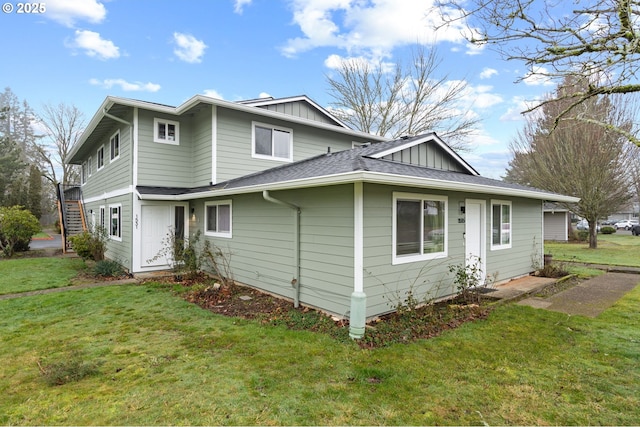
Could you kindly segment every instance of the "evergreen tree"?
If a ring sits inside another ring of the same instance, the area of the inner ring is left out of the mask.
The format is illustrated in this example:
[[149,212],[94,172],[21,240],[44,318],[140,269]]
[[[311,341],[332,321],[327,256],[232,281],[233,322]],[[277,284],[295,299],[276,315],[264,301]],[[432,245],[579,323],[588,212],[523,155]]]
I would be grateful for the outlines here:
[[35,165],[31,165],[29,169],[28,201],[26,207],[36,218],[40,219],[42,216],[42,201],[43,197],[42,190],[42,175],[39,169]]

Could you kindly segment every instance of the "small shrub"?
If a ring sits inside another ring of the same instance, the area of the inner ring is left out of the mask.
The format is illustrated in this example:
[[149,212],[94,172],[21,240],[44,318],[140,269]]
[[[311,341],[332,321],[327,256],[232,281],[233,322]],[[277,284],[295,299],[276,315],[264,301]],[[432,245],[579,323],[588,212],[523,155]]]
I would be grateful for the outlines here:
[[119,277],[125,275],[125,271],[121,265],[117,262],[112,260],[99,260],[95,265],[93,269],[94,274],[98,276],[107,277]]
[[580,242],[587,242],[589,238],[589,231],[585,230],[581,230],[576,233],[577,239]]
[[29,250],[29,244],[33,235],[41,231],[41,227],[37,218],[30,212],[19,206],[13,206],[11,207],[0,207],[0,249],[5,256],[10,257],[16,252],[25,251]]
[[486,285],[481,279],[483,273],[481,267],[480,260],[479,258],[469,265],[464,265],[467,263],[463,263],[449,266],[449,272],[454,273],[454,283],[461,298],[467,303],[479,303],[481,300],[481,288]]
[[49,364],[43,364],[41,360],[38,361],[38,366],[43,377],[47,385],[52,386],[57,386],[79,381],[84,378],[98,373],[97,365],[83,361],[81,356],[76,352],[66,356],[63,360],[54,362]]
[[613,227],[609,226],[605,226],[601,228],[601,233],[604,234],[612,234],[616,233],[616,229]]
[[539,270],[539,275],[543,277],[554,278],[560,278],[568,275],[569,273],[563,263],[558,263],[553,262],[546,264],[543,268]]
[[83,233],[69,237],[74,251],[84,260],[90,259],[96,261],[104,260],[104,256],[106,249],[106,243],[107,239],[106,232],[103,228],[97,227],[94,231],[84,231]]

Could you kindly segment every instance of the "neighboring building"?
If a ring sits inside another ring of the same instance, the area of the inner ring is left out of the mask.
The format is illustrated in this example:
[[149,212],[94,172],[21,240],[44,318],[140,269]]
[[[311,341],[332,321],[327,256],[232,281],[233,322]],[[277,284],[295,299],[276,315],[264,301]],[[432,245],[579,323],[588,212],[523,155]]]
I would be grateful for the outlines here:
[[415,291],[439,298],[456,292],[448,266],[468,262],[479,263],[484,274],[496,274],[499,281],[528,274],[543,258],[543,201],[576,202],[574,198],[481,177],[476,171],[434,133],[394,141],[351,130],[308,98],[265,99],[236,103],[196,95],[177,107],[108,96],[70,154],[70,163],[82,165],[82,188],[86,215],[91,222],[105,225],[110,235],[107,255],[135,273],[169,268],[166,259],[156,258],[170,231],[187,237],[200,230],[204,238],[231,254],[231,267],[236,281],[345,317],[358,318],[359,329],[363,320],[392,310],[396,296],[404,298],[411,285]]
[[557,241],[561,241],[565,242],[568,241],[571,228],[570,214],[569,210],[554,203],[544,203],[544,240]]

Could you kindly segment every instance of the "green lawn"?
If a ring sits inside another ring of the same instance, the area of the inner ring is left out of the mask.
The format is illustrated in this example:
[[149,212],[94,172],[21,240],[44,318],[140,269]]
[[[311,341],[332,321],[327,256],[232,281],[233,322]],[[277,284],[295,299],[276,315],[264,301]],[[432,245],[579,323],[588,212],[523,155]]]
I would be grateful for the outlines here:
[[12,293],[68,286],[71,284],[71,279],[78,275],[78,270],[84,267],[84,262],[78,258],[55,258],[50,258],[0,259],[0,295]]
[[[324,335],[262,325],[257,322],[218,316],[186,302],[162,286],[148,284],[111,286],[0,301],[0,424],[203,425],[308,425],[439,424],[456,425],[591,424],[624,425],[637,424],[640,417],[640,286],[594,320],[515,305],[499,306],[487,320],[466,324],[435,339],[365,351],[354,343],[340,343]],[[63,385],[52,385],[46,380],[58,372]]]
[[545,253],[549,253],[553,255],[553,260],[590,263],[598,264],[640,267],[640,237],[636,236],[616,234],[608,235],[598,234],[598,249],[589,249],[588,243],[566,243],[550,242],[546,241],[544,245]]

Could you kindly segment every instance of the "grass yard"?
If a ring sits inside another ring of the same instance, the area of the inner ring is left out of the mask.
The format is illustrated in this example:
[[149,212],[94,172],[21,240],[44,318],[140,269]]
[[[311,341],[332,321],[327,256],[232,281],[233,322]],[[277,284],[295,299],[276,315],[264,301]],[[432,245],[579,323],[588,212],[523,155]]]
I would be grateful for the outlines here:
[[469,323],[431,339],[365,351],[353,342],[339,342],[326,335],[263,325],[259,322],[216,315],[183,300],[166,286],[151,284],[102,287],[0,301],[0,424],[183,425],[313,425],[433,424],[460,425],[637,424],[640,417],[640,286],[595,320],[514,305],[496,308],[486,320]]
[[62,287],[70,285],[72,280],[85,265],[81,259],[77,258],[52,257],[50,258],[0,259],[0,295],[28,291]]
[[598,234],[598,249],[589,249],[588,243],[568,243],[550,242],[546,241],[544,245],[545,253],[549,253],[553,255],[554,261],[563,261],[587,263],[610,265],[631,266],[640,267],[640,237],[631,235],[613,234],[610,235]]

